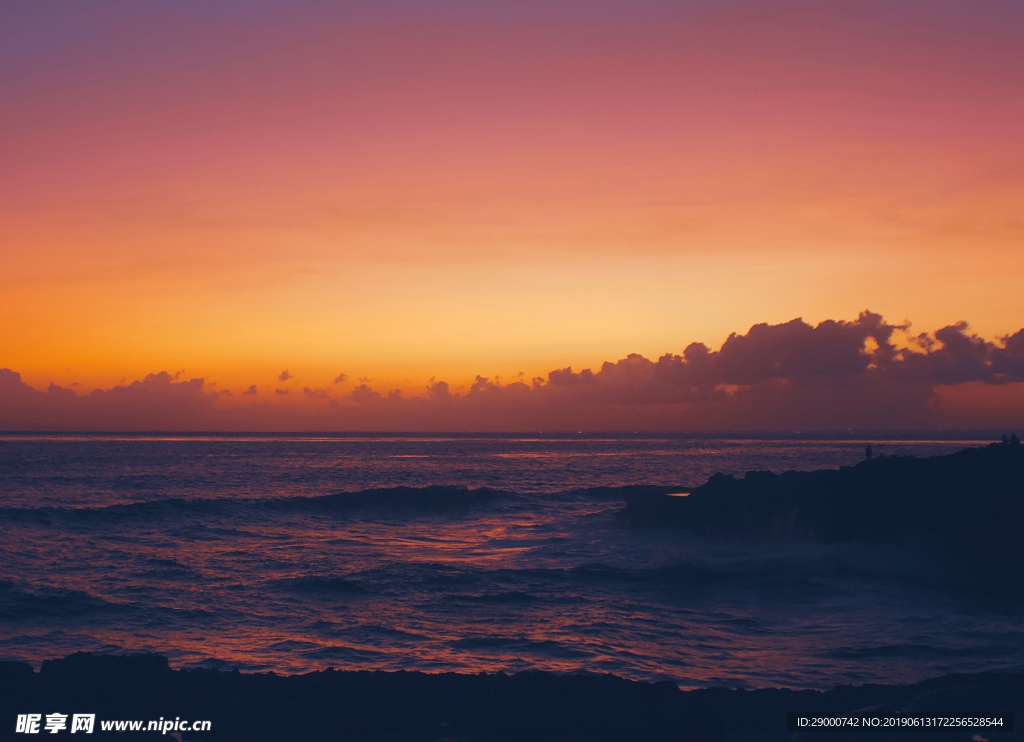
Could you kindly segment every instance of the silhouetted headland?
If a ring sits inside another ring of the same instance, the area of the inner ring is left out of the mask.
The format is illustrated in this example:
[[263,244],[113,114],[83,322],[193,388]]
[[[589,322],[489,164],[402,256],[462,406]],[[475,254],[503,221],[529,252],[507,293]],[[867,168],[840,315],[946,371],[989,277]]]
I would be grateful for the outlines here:
[[[823,740],[829,736],[786,734],[786,712],[891,714],[1012,711],[1024,694],[1024,673],[989,673],[946,676],[907,686],[844,686],[828,691],[703,689],[683,692],[670,682],[648,683],[625,680],[611,675],[563,675],[533,671],[515,674],[428,674],[416,672],[340,672],[332,670],[289,676],[196,669],[171,670],[165,657],[155,655],[109,656],[82,653],[44,663],[39,673],[24,663],[0,663],[0,701],[6,725],[18,713],[96,713],[98,739],[154,739],[154,733],[99,733],[98,720],[175,718],[211,720],[211,732],[182,734],[183,740],[234,740],[238,742],[345,740],[662,740],[711,742],[715,740]],[[896,733],[877,736],[890,742],[921,737]],[[960,735],[928,734],[928,739],[966,739]],[[873,734],[857,734],[857,740],[872,740]],[[1017,734],[1000,734],[998,739],[1015,739]]]
[[1024,581],[1019,569],[1024,560],[1024,448],[1015,437],[1000,443],[941,456],[922,458],[907,456],[872,456],[856,465],[833,470],[772,472],[750,471],[741,479],[718,473],[686,497],[647,492],[627,492],[623,517],[630,526],[683,528],[698,534],[750,539],[838,543],[851,541],[896,543],[912,547],[938,547],[969,565],[983,581],[994,587],[1007,582],[1019,587]]

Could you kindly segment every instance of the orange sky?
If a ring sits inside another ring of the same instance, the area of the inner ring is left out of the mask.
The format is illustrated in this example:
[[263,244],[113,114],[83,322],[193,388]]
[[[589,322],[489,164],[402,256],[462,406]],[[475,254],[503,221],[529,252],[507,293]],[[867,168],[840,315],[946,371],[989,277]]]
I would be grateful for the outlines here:
[[853,318],[865,308],[929,331],[962,319],[991,340],[1024,326],[1019,296],[1024,263],[1024,10],[1012,2],[922,2],[898,3],[659,3],[611,4],[596,18],[578,3],[495,5],[487,12],[439,2],[435,13],[397,2],[385,7],[216,3],[113,3],[64,11],[32,3],[0,10],[0,315],[0,363],[39,389],[52,382],[82,390],[179,370],[239,393],[253,383],[268,394],[288,368],[291,386],[329,387],[339,372],[372,385],[418,393],[432,376],[463,389],[476,375],[530,378],[564,366],[591,367],[637,352],[653,358],[697,340],[713,346],[756,323]]

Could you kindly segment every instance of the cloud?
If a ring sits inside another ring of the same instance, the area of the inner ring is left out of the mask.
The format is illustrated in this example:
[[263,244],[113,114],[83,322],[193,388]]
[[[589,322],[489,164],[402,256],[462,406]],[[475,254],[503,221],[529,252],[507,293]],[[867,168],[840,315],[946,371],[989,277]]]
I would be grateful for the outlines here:
[[636,353],[594,369],[558,368],[528,384],[519,380],[505,384],[479,376],[465,394],[452,394],[447,383],[432,381],[426,396],[404,399],[400,405],[364,384],[350,392],[345,401],[391,426],[433,423],[449,429],[568,430],[577,429],[735,429],[742,430],[957,427],[959,420],[943,411],[943,400],[968,385],[1007,386],[1005,397],[1010,403],[1004,412],[987,418],[993,427],[1024,418],[1024,388],[1013,385],[1024,380],[1024,330],[995,344],[973,335],[965,323],[953,324],[929,335],[910,336],[908,323],[893,324],[866,310],[853,321],[828,320],[814,326],[799,319],[776,325],[756,324],[745,333],[731,335],[717,351],[695,342],[678,354],[666,354],[653,361]]
[[257,386],[254,384],[250,385],[246,391],[241,394],[245,395],[257,395]]
[[340,373],[333,379],[332,383],[335,384],[342,383],[348,380],[348,375],[344,373]]
[[[560,368],[528,381],[522,375],[507,383],[478,375],[465,392],[454,392],[446,381],[433,379],[421,392],[408,395],[399,390],[381,391],[361,382],[341,398],[331,399],[326,389],[303,387],[304,398],[331,402],[317,405],[246,400],[215,391],[202,379],[178,380],[163,371],[140,380],[83,395],[51,384],[44,392],[31,388],[11,369],[0,370],[0,429],[195,430],[638,430],[803,430],[971,428],[1024,428],[1024,329],[993,341],[976,336],[965,322],[955,323],[931,333],[912,334],[908,323],[892,324],[876,313],[863,312],[855,320],[828,320],[814,326],[799,319],[775,325],[759,324],[727,338],[717,350],[696,342],[652,360],[636,353],[593,369]],[[287,396],[288,389],[275,389],[275,395]]]
[[278,376],[278,379],[283,382],[293,378],[293,375],[286,369],[281,372]]
[[144,379],[81,395],[51,383],[45,391],[37,391],[23,382],[19,374],[9,369],[0,369],[0,428],[11,430],[37,430],[41,429],[70,430],[94,429],[99,430],[151,430],[155,429],[184,430],[198,426],[204,429],[220,426],[223,417],[219,402],[229,394],[208,389],[203,378],[178,381],[165,371],[147,375]]
[[1024,378],[1024,328],[1013,335],[1002,338],[1002,347],[993,348],[992,369],[994,373],[1010,379],[1019,379]]

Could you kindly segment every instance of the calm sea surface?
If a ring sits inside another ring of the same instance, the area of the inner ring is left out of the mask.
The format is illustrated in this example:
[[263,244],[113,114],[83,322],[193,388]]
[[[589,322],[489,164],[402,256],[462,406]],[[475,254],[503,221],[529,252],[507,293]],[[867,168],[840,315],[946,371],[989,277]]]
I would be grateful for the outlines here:
[[325,668],[479,672],[530,669],[608,672],[635,679],[671,679],[682,686],[829,687],[842,683],[913,681],[949,672],[1024,667],[1024,614],[975,594],[963,574],[941,560],[860,544],[743,543],[696,538],[675,530],[629,529],[620,521],[621,487],[643,484],[689,489],[715,473],[835,467],[859,462],[869,441],[877,453],[931,455],[989,442],[985,440],[730,439],[676,436],[34,436],[0,435],[0,659],[39,661],[79,651],[160,651],[176,666],[211,666],[292,673]]

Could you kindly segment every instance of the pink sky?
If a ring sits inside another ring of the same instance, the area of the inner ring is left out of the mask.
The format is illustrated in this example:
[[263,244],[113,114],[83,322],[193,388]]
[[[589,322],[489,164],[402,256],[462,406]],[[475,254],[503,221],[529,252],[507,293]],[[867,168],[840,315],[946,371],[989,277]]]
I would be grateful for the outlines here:
[[[855,318],[867,306],[897,325],[912,317],[915,334],[969,319],[973,331],[995,343],[1024,326],[1018,295],[1024,272],[1024,9],[1014,2],[803,2],[465,3],[112,2],[60,8],[37,3],[0,8],[0,255],[0,309],[5,319],[0,362],[33,388],[109,389],[163,370],[240,394],[255,383],[259,404],[292,406],[298,421],[310,401],[272,392],[282,368],[341,399],[363,384],[418,397],[434,378],[465,397],[478,377],[528,380],[560,367],[591,368],[637,353],[654,360],[698,340],[712,349],[756,324]],[[1011,386],[956,397],[963,410],[1016,409],[988,397]],[[636,422],[662,427],[676,418],[653,415]]]

